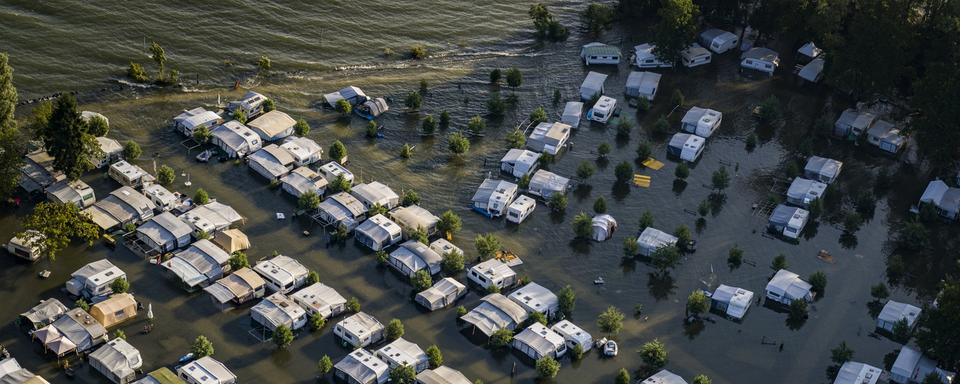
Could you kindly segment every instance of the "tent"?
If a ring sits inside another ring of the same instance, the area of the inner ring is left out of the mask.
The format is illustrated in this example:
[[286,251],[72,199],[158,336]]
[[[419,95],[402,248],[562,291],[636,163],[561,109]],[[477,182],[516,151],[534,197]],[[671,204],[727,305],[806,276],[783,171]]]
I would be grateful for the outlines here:
[[100,323],[105,328],[109,328],[137,316],[137,303],[133,295],[126,293],[121,293],[113,295],[108,299],[90,306],[90,315]]
[[238,251],[242,251],[250,248],[250,242],[248,237],[243,232],[238,229],[227,229],[216,234],[213,239],[213,242],[229,253],[233,253]]
[[452,305],[458,299],[466,294],[466,286],[451,277],[442,278],[430,288],[419,293],[415,296],[415,301],[429,310],[434,311]]
[[605,214],[595,216],[591,221],[592,225],[593,240],[598,241],[603,241],[607,240],[611,237],[618,226],[617,222],[611,215]]

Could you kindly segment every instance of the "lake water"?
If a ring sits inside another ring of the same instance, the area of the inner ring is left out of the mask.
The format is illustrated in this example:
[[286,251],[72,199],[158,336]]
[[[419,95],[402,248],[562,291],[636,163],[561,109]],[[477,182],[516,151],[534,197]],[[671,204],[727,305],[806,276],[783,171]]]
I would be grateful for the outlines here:
[[[550,102],[555,89],[572,101],[587,70],[577,59],[579,46],[591,40],[574,31],[569,42],[543,45],[532,38],[525,3],[432,1],[328,2],[294,7],[256,2],[223,2],[207,6],[175,1],[160,5],[6,2],[0,6],[0,35],[15,67],[17,85],[24,99],[80,89],[83,108],[102,112],[111,119],[111,138],[137,140],[145,149],[140,165],[151,171],[154,159],[190,176],[191,188],[178,176],[175,189],[190,194],[198,187],[237,209],[247,220],[243,228],[255,246],[247,253],[253,261],[277,251],[298,258],[346,297],[357,296],[365,310],[385,323],[395,317],[404,321],[407,339],[424,347],[439,344],[447,365],[488,383],[533,383],[536,371],[513,353],[495,353],[470,342],[457,325],[454,307],[427,314],[412,303],[409,285],[387,269],[378,268],[372,253],[353,243],[330,246],[320,230],[296,219],[274,220],[275,212],[293,213],[296,201],[233,162],[197,164],[166,124],[181,110],[240,97],[242,90],[228,89],[236,81],[276,99],[279,109],[308,120],[314,128],[309,136],[326,147],[336,138],[347,143],[351,169],[364,180],[380,180],[396,190],[416,189],[434,214],[450,208],[464,218],[464,229],[453,241],[476,258],[472,240],[477,233],[494,233],[526,262],[517,271],[555,291],[568,284],[576,289],[578,300],[572,320],[599,338],[596,315],[612,304],[628,315],[619,339],[621,355],[608,360],[591,351],[580,363],[564,359],[558,383],[610,382],[621,367],[634,372],[642,366],[636,349],[656,337],[667,344],[670,370],[689,380],[698,373],[708,374],[715,383],[825,383],[831,348],[844,339],[856,352],[855,359],[880,366],[884,355],[898,348],[891,340],[870,337],[874,324],[866,306],[870,286],[884,280],[884,244],[903,204],[890,208],[882,199],[851,247],[840,246],[841,227],[820,222],[796,245],[763,235],[766,217],[754,214],[752,207],[783,187],[783,162],[796,156],[791,151],[820,112],[822,92],[794,86],[786,71],[771,81],[739,78],[734,54],[715,57],[713,65],[692,71],[665,71],[653,111],[636,117],[633,107],[623,113],[647,128],[658,115],[670,113],[670,94],[680,88],[687,103],[724,111],[724,122],[679,193],[673,185],[675,161],[658,171],[637,169],[654,179],[650,188],[614,187],[613,167],[622,160],[634,163],[636,146],[644,139],[654,144],[654,157],[665,159],[665,137],[635,126],[628,141],[617,140],[615,129],[583,123],[572,139],[575,145],[548,169],[572,177],[581,160],[595,161],[597,145],[610,142],[614,150],[585,187],[573,193],[565,216],[552,215],[542,206],[520,227],[481,217],[467,208],[471,196],[486,174],[497,176],[504,135],[538,105],[554,116],[563,108]],[[250,335],[249,305],[224,314],[213,311],[205,295],[181,292],[161,271],[121,247],[113,252],[99,243],[92,247],[72,246],[55,261],[30,265],[0,256],[0,290],[7,302],[0,316],[0,341],[27,367],[58,383],[68,381],[41,349],[11,324],[14,318],[41,298],[57,297],[69,303],[61,284],[82,264],[106,257],[126,271],[138,300],[153,304],[158,327],[150,334],[140,334],[141,320],[123,325],[129,341],[143,352],[145,371],[174,364],[200,333],[214,341],[217,357],[237,373],[243,382],[314,383],[317,359],[328,353],[336,362],[349,352],[334,341],[331,322],[320,335],[302,331],[288,350],[276,351],[272,343],[260,343]],[[773,256],[786,253],[790,269],[805,277],[820,269],[828,275],[827,295],[812,306],[809,320],[795,331],[785,324],[786,314],[756,304],[741,324],[712,315],[701,329],[685,328],[682,321],[688,292],[725,283],[763,294]],[[707,226],[694,233],[700,247],[665,279],[656,278],[645,262],[622,259],[622,240],[636,234],[638,218],[647,209],[657,218],[654,226],[671,233],[679,224],[695,228],[697,206],[710,195],[710,175],[723,165],[734,175],[723,206],[706,217]],[[429,85],[422,112],[436,114],[445,109],[453,115],[453,129],[462,129],[470,116],[486,113],[485,101],[495,89],[486,83],[491,68],[518,67],[525,80],[519,89],[500,88],[502,95],[517,94],[518,104],[501,119],[489,120],[483,137],[475,138],[465,159],[451,158],[443,131],[433,138],[418,135],[419,119],[402,111],[402,99],[425,78]],[[364,120],[345,121],[316,107],[322,95],[348,85],[360,86],[370,95],[391,97],[394,109],[383,118],[385,138],[372,141],[363,136]],[[161,41],[171,62],[188,81],[187,92],[157,91],[117,85],[131,58],[154,70],[143,49],[143,39]],[[845,160],[841,191],[856,190],[864,176],[896,162],[819,139],[814,152]],[[602,196],[621,227],[611,240],[601,243],[574,241],[570,221],[578,211],[590,212],[595,198]],[[773,93],[781,97],[789,122],[775,134],[763,135],[757,150],[747,152],[743,141],[755,124],[748,110]],[[603,35],[602,39],[626,50],[650,37],[643,24]],[[922,186],[909,171],[898,171],[903,183],[890,193],[890,201],[914,201]],[[0,216],[0,239],[10,238],[30,208],[5,208]],[[628,67],[618,68],[590,68],[609,74],[606,92],[621,100]],[[417,42],[430,48],[434,57],[418,62],[382,55],[387,47],[401,54]],[[118,186],[105,175],[95,171],[84,177],[102,197]],[[550,7],[567,25],[574,26],[579,2],[560,2]],[[732,271],[726,265],[727,251],[736,244],[744,250],[748,264]],[[253,76],[258,55],[269,55],[275,64],[272,76]],[[78,371],[84,382],[101,382],[103,378],[85,366]],[[398,152],[405,142],[416,146],[413,158],[403,162]],[[470,309],[482,295],[472,291],[461,303]],[[815,257],[822,248],[835,256],[832,264]],[[34,277],[43,268],[54,272],[48,280]],[[636,304],[644,305],[641,317],[630,316]],[[607,281],[602,287],[591,284],[600,275]],[[910,292],[894,290],[894,297],[906,297]]]

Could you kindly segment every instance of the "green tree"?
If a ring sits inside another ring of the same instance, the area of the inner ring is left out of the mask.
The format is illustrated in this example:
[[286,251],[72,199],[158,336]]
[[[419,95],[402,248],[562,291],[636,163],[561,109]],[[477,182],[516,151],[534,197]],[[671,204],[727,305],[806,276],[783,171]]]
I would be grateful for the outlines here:
[[147,82],[149,80],[149,76],[146,73],[141,64],[131,61],[128,68],[127,75],[136,82],[141,83]]
[[556,193],[552,194],[548,202],[548,206],[555,212],[561,212],[565,211],[568,204],[568,200],[566,194]]
[[405,144],[401,147],[401,152],[400,154],[401,158],[405,159],[409,159],[412,157],[414,150],[413,146],[407,143],[403,143]]
[[347,301],[346,305],[347,309],[351,312],[356,313],[360,312],[361,308],[361,306],[359,301],[356,297],[352,297]]
[[534,323],[534,322],[539,323],[543,325],[547,325],[548,322],[546,317],[543,313],[539,312],[533,312],[528,319],[529,322]]
[[546,110],[541,106],[540,106],[530,113],[529,118],[530,122],[534,124],[548,121],[548,116]]
[[450,250],[452,251],[447,252],[442,255],[442,268],[444,272],[448,275],[453,275],[463,271],[465,263],[465,259],[462,253],[455,250]]
[[439,127],[441,130],[445,130],[449,128],[451,121],[451,116],[449,112],[445,110],[442,110],[439,116]]
[[[6,53],[0,52],[0,199],[5,200],[15,191],[18,185],[21,172],[20,168],[23,162],[22,157],[24,150],[23,141],[20,136],[15,115],[15,107],[18,101],[18,95],[13,83],[13,69],[9,64],[9,59]],[[49,106],[49,103],[42,103]]]
[[772,95],[760,103],[758,118],[761,125],[767,127],[773,127],[782,117],[782,113],[779,99],[775,96]]
[[729,186],[730,181],[730,177],[726,170],[725,166],[721,166],[718,170],[713,173],[712,178],[712,184],[713,188],[719,192],[721,192]]
[[470,147],[470,142],[465,136],[458,132],[455,132],[449,136],[449,142],[448,146],[451,152],[459,156],[469,151]]
[[53,168],[64,173],[69,180],[78,180],[82,174],[94,167],[89,159],[99,157],[102,153],[94,136],[87,133],[87,125],[82,119],[78,110],[76,98],[71,94],[62,94],[54,104],[53,111],[46,129],[44,144],[48,153],[54,157]]
[[235,271],[244,268],[249,268],[250,266],[247,256],[243,251],[238,250],[232,253],[230,257],[229,262],[231,270]]
[[924,376],[923,380],[920,384],[943,384],[944,379],[939,372],[933,371]]
[[892,332],[894,339],[899,342],[904,343],[908,342],[912,334],[912,330],[909,325],[906,318],[902,318],[893,323]]
[[551,379],[556,377],[559,372],[560,368],[560,363],[552,357],[548,356],[544,356],[536,361],[536,369],[540,378],[547,379]]
[[788,319],[792,321],[797,322],[801,321],[807,317],[807,309],[808,305],[805,300],[793,300],[790,304],[788,308]]
[[174,170],[170,167],[166,165],[161,165],[157,172],[157,179],[158,183],[162,185],[167,186],[171,185],[174,181],[176,176]]
[[655,46],[654,53],[659,59],[679,65],[681,52],[689,46],[690,42],[696,41],[699,15],[699,7],[690,0],[664,0],[658,12],[659,20],[654,29],[653,42]]
[[130,286],[129,282],[125,278],[121,277],[113,281],[110,286],[113,293],[125,293],[129,291]]
[[570,347],[571,359],[574,361],[581,361],[585,352],[583,348],[580,344],[575,344],[571,349]]
[[389,321],[385,328],[385,336],[390,340],[395,340],[403,336],[404,332],[404,326],[401,320],[394,318]]
[[594,35],[598,35],[603,31],[609,29],[612,24],[614,17],[613,9],[609,5],[601,3],[590,3],[581,16],[582,22],[590,33]]
[[639,245],[636,238],[631,236],[624,239],[623,247],[624,257],[633,257],[638,254],[639,250]]
[[604,198],[601,196],[595,200],[593,207],[594,212],[595,212],[599,214],[606,213],[607,209],[606,203]]
[[489,234],[478,234],[475,239],[475,246],[482,260],[486,260],[492,258],[501,248],[501,242],[495,235],[487,233]]
[[426,58],[428,54],[428,51],[426,47],[418,44],[411,47],[410,53],[412,58],[418,60]]
[[494,349],[498,349],[508,347],[511,343],[513,339],[513,332],[507,329],[499,329],[492,334],[488,341],[488,346]]
[[384,250],[382,249],[375,252],[375,256],[379,264],[384,265],[386,265],[389,261],[389,254]]
[[[937,297],[938,306],[925,309],[924,314],[921,318],[917,333],[917,343],[925,355],[942,362],[960,362],[960,343],[955,342],[960,339],[960,327],[956,327],[960,322],[960,283],[956,280],[948,280],[941,285],[941,290]],[[954,363],[951,368],[957,368]]]
[[215,351],[213,343],[204,335],[199,335],[194,341],[191,345],[190,351],[193,353],[195,359],[214,355]]
[[818,271],[809,276],[808,282],[811,284],[811,291],[815,293],[817,297],[822,297],[825,292],[825,288],[827,284],[827,277],[822,271]]
[[616,166],[614,171],[617,183],[623,184],[631,180],[634,174],[634,169],[632,165],[627,161],[623,161]]
[[323,355],[318,363],[318,370],[321,375],[325,375],[332,371],[333,365],[332,359],[327,355]]
[[653,215],[650,211],[646,210],[641,214],[639,221],[639,229],[641,232],[648,227],[652,227],[654,223],[654,219]]
[[418,241],[423,244],[429,245],[429,238],[425,230],[422,226],[418,226],[415,230],[409,233],[409,238]]
[[889,296],[889,292],[886,285],[882,282],[871,287],[871,295],[875,300],[879,302],[881,300],[885,299]]
[[415,291],[417,292],[421,292],[431,287],[433,283],[430,273],[425,269],[421,269],[416,272],[412,275],[410,279]]
[[308,273],[307,280],[307,284],[309,285],[316,284],[320,282],[320,278],[318,272],[314,271],[309,271]]
[[598,316],[597,323],[599,328],[604,332],[610,334],[618,334],[622,328],[622,323],[625,317],[623,313],[617,308],[613,306],[610,306]]
[[348,100],[344,99],[339,99],[335,104],[335,109],[341,116],[345,116],[349,115],[352,111],[352,106]]
[[138,143],[134,141],[130,140],[125,143],[123,148],[122,155],[125,160],[130,161],[137,160],[142,154],[142,150]]
[[668,358],[668,354],[666,350],[665,344],[657,339],[655,339],[642,345],[640,352],[641,358],[645,365],[656,371],[666,365]]
[[428,135],[432,135],[435,131],[437,127],[436,121],[432,115],[427,114],[424,118],[422,122],[421,129],[422,133]]
[[690,294],[687,299],[686,309],[688,314],[698,317],[709,310],[710,305],[710,301],[702,290],[697,289]]
[[516,67],[512,67],[506,71],[505,75],[508,86],[515,88],[521,86],[522,82],[522,73]]
[[114,337],[115,339],[119,339],[126,340],[127,337],[125,333],[122,329],[119,329],[114,332]]
[[842,341],[837,347],[831,350],[831,359],[835,364],[841,365],[846,362],[851,360],[855,352],[847,345],[845,341]]
[[497,117],[501,117],[505,114],[507,105],[501,97],[499,92],[494,92],[490,94],[490,97],[487,102],[487,107],[488,113],[492,116]]
[[486,122],[478,115],[474,115],[476,116],[471,117],[469,121],[467,126],[469,131],[475,134],[478,134],[483,131],[486,127]]
[[622,368],[618,371],[618,373],[615,380],[615,384],[631,384],[631,377],[629,373],[626,369]]
[[677,238],[677,246],[682,250],[686,251],[692,239],[692,235],[690,229],[685,225],[681,225],[676,228],[674,234]]
[[268,98],[266,99],[265,99],[262,106],[264,112],[268,112],[276,110],[276,104],[274,100],[269,98]]
[[405,191],[401,199],[401,205],[405,206],[416,205],[420,203],[421,199],[418,193],[414,190],[410,189]]
[[577,171],[577,175],[579,179],[585,180],[589,178],[593,175],[594,171],[592,164],[588,161],[584,160],[579,164]]
[[307,121],[301,118],[297,120],[297,122],[294,127],[294,132],[296,136],[303,137],[310,133],[311,128]]
[[681,179],[685,179],[688,177],[690,172],[689,168],[686,163],[680,163],[675,170],[675,174],[676,178]]
[[326,323],[326,319],[318,313],[314,313],[310,316],[309,321],[311,331],[315,332],[318,331],[324,327]]
[[526,137],[521,130],[514,130],[507,134],[506,138],[507,148],[510,149],[524,149],[526,141]]
[[573,288],[569,285],[566,285],[558,291],[558,295],[559,308],[561,313],[568,317],[572,316],[576,303],[576,294]]
[[498,68],[496,68],[491,71],[489,76],[490,80],[490,84],[499,84],[500,81],[502,76],[502,71]]
[[661,135],[667,133],[670,129],[670,125],[668,121],[665,116],[660,116],[654,123],[652,127],[652,131],[656,134],[660,134]]
[[193,202],[198,205],[204,205],[209,203],[210,199],[208,193],[204,189],[200,188],[195,193],[193,198]]
[[106,136],[109,131],[109,123],[103,116],[95,115],[85,122],[87,126],[87,132],[95,137],[99,137]]
[[164,77],[163,75],[167,58],[166,58],[164,49],[156,42],[151,42],[150,48],[149,48],[152,55],[153,60],[157,63],[158,69],[158,73],[157,80],[162,81]]
[[246,124],[248,120],[248,117],[246,113],[242,109],[238,108],[232,112],[232,114],[233,118],[242,124]]
[[[622,117],[617,119],[617,125],[616,123],[617,131],[617,135],[616,135],[618,139],[628,139],[632,129],[632,124],[629,119],[625,118],[626,117]],[[639,98],[642,100],[647,100],[644,98]]]
[[405,363],[397,367],[390,371],[389,376],[390,383],[395,384],[416,384],[416,372],[414,368]]
[[577,238],[583,238],[585,239],[590,238],[592,231],[592,220],[589,215],[583,212],[579,212],[574,218],[572,222],[572,225],[574,233]]
[[272,67],[272,63],[271,59],[267,56],[265,55],[261,55],[258,60],[257,63],[258,70],[262,72],[268,72]]
[[285,325],[281,324],[274,330],[272,339],[276,345],[279,349],[285,349],[292,343],[294,336],[290,328]]
[[298,207],[303,210],[311,211],[315,211],[319,206],[321,202],[321,197],[315,192],[313,190],[302,193],[298,199]]
[[338,163],[343,164],[348,156],[347,147],[339,140],[335,140],[331,145],[328,151],[330,158]]
[[659,248],[652,253],[650,257],[653,265],[661,274],[666,274],[668,269],[672,269],[679,263],[681,255],[679,249],[674,246],[665,246]]
[[90,305],[85,299],[81,298],[80,298],[75,301],[76,308],[77,307],[85,311],[89,311],[90,307]]
[[428,347],[425,352],[428,358],[428,363],[431,369],[436,368],[443,364],[443,356],[441,351],[438,346],[434,344]]
[[652,151],[652,147],[648,142],[644,141],[639,144],[637,150],[637,158],[642,161],[647,159],[651,157]]
[[609,144],[605,142],[600,144],[599,144],[597,149],[598,157],[601,158],[605,158],[611,152],[611,148]]
[[567,39],[569,33],[566,28],[555,19],[544,4],[538,3],[531,6],[528,12],[529,17],[534,21],[534,27],[538,38],[547,38],[554,41],[562,41]]
[[771,265],[771,269],[775,270],[773,271],[778,271],[782,269],[786,269],[788,266],[786,258],[787,257],[783,254],[778,254],[773,260]]
[[410,92],[405,99],[405,105],[409,110],[414,111],[419,110],[422,104],[422,96],[417,92]]
[[36,205],[32,213],[24,219],[22,232],[18,233],[17,237],[24,239],[27,244],[38,249],[41,255],[45,255],[51,260],[55,260],[57,255],[73,240],[85,241],[90,244],[99,237],[100,229],[90,218],[88,214],[80,211],[77,205],[70,203],[41,202]]
[[212,138],[212,132],[209,127],[203,125],[194,129],[192,134],[192,138],[197,142],[201,144],[209,143]]
[[351,190],[351,182],[342,174],[338,174],[333,181],[328,184],[327,190],[331,193],[347,192],[348,194]]
[[736,245],[729,250],[727,262],[731,268],[737,268],[741,266],[743,259],[743,250]]
[[693,378],[693,384],[712,384],[712,380],[707,376],[703,374],[699,374]]

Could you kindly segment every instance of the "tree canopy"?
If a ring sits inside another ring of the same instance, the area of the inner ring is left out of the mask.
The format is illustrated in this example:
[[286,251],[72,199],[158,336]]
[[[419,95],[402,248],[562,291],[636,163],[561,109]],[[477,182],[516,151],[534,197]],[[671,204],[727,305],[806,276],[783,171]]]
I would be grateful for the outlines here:
[[20,174],[20,167],[22,163],[22,155],[24,151],[23,142],[20,137],[15,116],[15,107],[18,101],[18,95],[13,83],[13,68],[9,65],[7,53],[0,52],[0,199],[5,199],[11,195],[18,185]]
[[679,65],[680,61],[680,53],[696,40],[698,27],[699,7],[690,0],[665,0],[658,12],[660,19],[655,27],[653,41],[655,45],[654,53],[659,59]]
[[94,136],[87,133],[87,125],[83,120],[78,109],[76,98],[70,94],[64,94],[56,100],[47,126],[42,136],[47,151],[53,158],[53,168],[64,173],[69,180],[78,180],[87,171],[94,167],[90,160],[103,154]]
[[100,229],[90,218],[86,213],[81,212],[77,205],[70,203],[41,202],[35,206],[34,210],[24,221],[23,225],[24,231],[16,236],[26,239],[27,243],[39,248],[40,252],[52,260],[56,258],[57,254],[74,240],[86,241],[90,244],[99,237]]

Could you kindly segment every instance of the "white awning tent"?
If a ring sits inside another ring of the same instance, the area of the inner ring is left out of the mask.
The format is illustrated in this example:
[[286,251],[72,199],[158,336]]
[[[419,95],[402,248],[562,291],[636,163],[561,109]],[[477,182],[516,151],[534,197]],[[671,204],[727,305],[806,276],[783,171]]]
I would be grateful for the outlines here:
[[307,321],[306,311],[283,293],[277,292],[265,298],[251,308],[250,315],[252,320],[269,330],[274,331],[282,325],[291,330],[296,330],[303,327]]
[[442,256],[436,252],[427,245],[422,243],[415,239],[411,239],[403,243],[389,255],[389,265],[405,276],[412,277],[417,272],[421,270],[426,270],[430,275],[434,275],[440,272],[442,260]]
[[580,87],[580,96],[582,101],[588,101],[604,93],[604,85],[607,75],[591,71],[588,73]]
[[381,214],[377,214],[364,221],[354,231],[355,238],[362,244],[375,251],[381,250],[398,242],[402,239],[402,230],[400,226],[388,218]]
[[567,102],[564,107],[560,122],[569,125],[575,129],[579,128],[579,125],[582,118],[584,103],[577,101]]
[[471,325],[488,337],[498,330],[504,329],[513,330],[521,323],[530,316],[524,308],[499,293],[493,293],[482,298],[480,304],[462,317],[461,318],[464,322]]
[[135,379],[143,363],[140,352],[123,338],[115,338],[90,354],[88,359],[91,366],[93,368],[115,383],[127,383]]
[[464,376],[461,372],[446,366],[439,366],[439,367],[422,371],[416,377],[418,384],[471,384],[471,381]]
[[642,381],[638,384],[688,384],[683,378],[669,371],[664,369]]
[[877,328],[885,330],[893,333],[895,324],[904,319],[908,328],[912,330],[916,324],[921,314],[922,310],[915,306],[905,303],[889,300],[884,306],[877,318]]
[[554,194],[566,194],[570,183],[570,179],[546,170],[540,169],[535,172],[529,181],[528,188],[528,192],[533,195],[547,199],[551,198]]
[[939,368],[933,360],[925,356],[919,351],[908,346],[903,346],[900,351],[890,371],[891,381],[898,384],[917,383],[921,382],[928,375],[933,373],[939,376],[944,383],[951,383],[956,375],[952,372]]
[[655,228],[649,227],[643,230],[637,239],[639,254],[645,256],[651,256],[653,252],[660,248],[670,246],[676,246],[679,239],[672,235]]
[[765,289],[767,299],[788,305],[795,300],[804,300],[809,302],[813,302],[814,294],[811,290],[812,286],[807,282],[801,279],[797,274],[781,268],[767,284]]
[[415,301],[429,310],[434,311],[451,305],[462,296],[466,294],[466,286],[451,277],[442,278],[430,288],[419,293],[415,296]]
[[639,98],[642,97],[648,100],[653,101],[656,95],[662,75],[652,72],[635,72],[630,73],[628,76],[625,87],[625,95],[631,97]]
[[469,279],[483,288],[487,288],[491,286],[496,286],[502,289],[512,286],[517,281],[517,275],[508,264],[494,258],[492,258],[477,264],[470,268],[468,275]]
[[605,214],[601,214],[592,218],[591,222],[592,232],[592,239],[599,242],[607,240],[613,235],[618,226],[617,222],[611,215]]
[[822,78],[825,65],[825,60],[821,58],[817,58],[801,67],[797,75],[801,78],[812,83],[818,83]]

